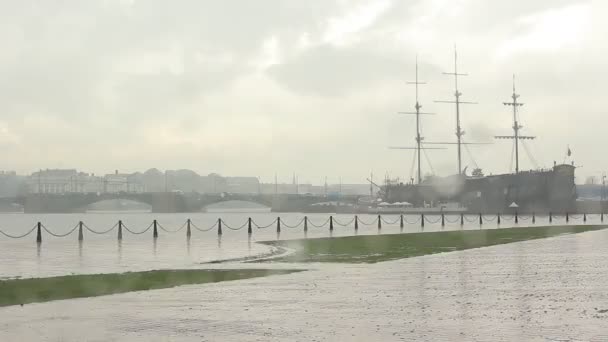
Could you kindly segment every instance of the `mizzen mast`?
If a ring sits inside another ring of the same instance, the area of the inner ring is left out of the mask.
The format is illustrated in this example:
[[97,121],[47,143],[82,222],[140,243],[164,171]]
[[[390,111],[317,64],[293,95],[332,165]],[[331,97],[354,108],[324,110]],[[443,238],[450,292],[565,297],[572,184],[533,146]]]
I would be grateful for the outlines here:
[[406,84],[415,85],[415,112],[399,112],[399,114],[412,115],[416,115],[416,147],[391,147],[391,149],[416,149],[417,169],[417,180],[418,184],[422,184],[422,179],[421,154],[422,150],[431,149],[444,149],[442,148],[429,148],[423,147],[422,143],[424,139],[421,134],[420,122],[421,122],[420,115],[434,115],[434,113],[427,113],[421,112],[422,106],[419,102],[419,85],[423,85],[427,82],[420,82],[418,75],[418,56],[416,56],[415,81],[413,82],[408,82]]
[[507,106],[511,106],[513,109],[513,125],[512,127],[514,132],[514,136],[495,136],[495,139],[510,139],[514,140],[515,156],[515,174],[519,173],[519,140],[533,140],[537,137],[533,136],[523,136],[518,133],[524,127],[519,124],[518,119],[518,108],[525,104],[518,102],[520,95],[516,93],[515,82],[515,75],[513,75],[513,85],[512,102],[503,102],[503,105]]
[[468,74],[458,72],[458,59],[456,47],[455,46],[454,53],[454,72],[447,73],[445,72],[442,74],[454,76],[455,94],[454,92],[455,100],[453,101],[434,101],[440,103],[451,103],[455,104],[456,114],[456,132],[457,142],[455,143],[457,146],[458,174],[461,175],[462,173],[462,147],[463,143],[462,138],[465,134],[465,130],[462,130],[460,116],[460,104],[476,104],[475,102],[471,102],[461,101],[460,98],[463,94],[459,91],[458,84],[458,76],[468,76]]

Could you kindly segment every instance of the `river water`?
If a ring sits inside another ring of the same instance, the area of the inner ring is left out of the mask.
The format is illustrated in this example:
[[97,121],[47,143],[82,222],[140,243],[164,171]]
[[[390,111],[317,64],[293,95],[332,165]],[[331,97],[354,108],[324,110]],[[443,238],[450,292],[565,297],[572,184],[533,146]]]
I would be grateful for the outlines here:
[[[115,226],[119,219],[124,223],[123,238],[119,243],[116,228],[107,234],[97,235],[84,228],[84,241],[78,243],[78,230],[65,237],[54,237],[43,229],[41,245],[36,244],[36,231],[23,238],[15,239],[0,235],[0,278],[29,277],[42,277],[71,274],[85,274],[118,272],[173,268],[197,268],[203,262],[264,255],[272,252],[271,247],[255,243],[257,241],[335,236],[344,236],[358,234],[387,234],[421,232],[420,216],[405,216],[405,227],[401,230],[398,215],[382,215],[382,230],[377,229],[377,215],[359,215],[359,229],[355,233],[353,215],[334,215],[334,230],[330,233],[328,219],[330,214],[308,214],[308,230],[306,235],[303,228],[304,213],[238,213],[223,213],[169,214],[147,213],[32,214],[0,214],[0,230],[10,235],[20,235],[29,231],[39,222],[52,233],[59,235],[69,232],[82,220],[89,229],[99,232],[106,231]],[[427,216],[424,231],[468,229],[480,229],[478,216],[467,216],[462,227],[458,216],[446,216],[445,226],[441,227],[440,216]],[[125,229],[138,233],[148,228],[156,218],[159,225],[159,237],[154,240],[151,229],[142,234],[133,234]],[[483,230],[499,227],[495,216],[484,217]],[[188,241],[184,224],[188,218],[192,221],[192,237]],[[513,218],[505,215],[502,219],[502,228],[514,225]],[[252,236],[248,237],[246,223],[249,216],[254,223]],[[518,226],[532,226],[531,217],[521,217]],[[587,224],[600,223],[600,216],[588,216]],[[537,217],[536,225],[548,225],[548,217]],[[217,221],[220,216],[223,222],[222,235],[218,236]],[[279,215],[281,219],[281,232],[277,235],[276,220]],[[573,216],[570,223],[582,224],[582,217]],[[553,224],[565,224],[565,217],[554,219]]]

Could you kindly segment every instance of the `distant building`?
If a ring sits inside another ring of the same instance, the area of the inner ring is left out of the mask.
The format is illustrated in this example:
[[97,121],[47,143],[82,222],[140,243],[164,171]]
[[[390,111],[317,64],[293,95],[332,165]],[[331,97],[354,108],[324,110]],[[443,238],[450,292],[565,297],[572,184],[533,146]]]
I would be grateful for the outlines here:
[[136,174],[131,174],[119,173],[117,169],[114,174],[105,174],[103,181],[103,193],[118,193],[122,192],[135,193],[139,193],[144,192],[144,185]]
[[31,174],[27,179],[27,187],[29,193],[50,193],[54,194],[67,193],[79,193],[100,192],[102,189],[102,183],[100,178],[87,173],[79,172],[75,169],[46,169]]

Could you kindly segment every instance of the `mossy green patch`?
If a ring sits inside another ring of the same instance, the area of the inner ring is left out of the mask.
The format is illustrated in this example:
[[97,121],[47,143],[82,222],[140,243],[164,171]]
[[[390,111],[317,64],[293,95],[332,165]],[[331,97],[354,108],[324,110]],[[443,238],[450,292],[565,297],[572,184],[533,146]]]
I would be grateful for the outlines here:
[[16,279],[0,281],[0,306],[6,306],[73,298],[97,296],[120,293],[173,287],[182,285],[210,283],[243,279],[291,273],[298,270],[239,269],[241,270],[162,270],[113,274],[75,275],[45,278]]
[[366,235],[346,237],[291,240],[262,242],[269,245],[291,248],[296,249],[293,254],[271,260],[281,262],[323,262],[346,263],[371,263],[452,251],[462,250],[556,236],[604,229],[607,226],[593,226],[558,226],[472,230],[430,232],[382,235]]

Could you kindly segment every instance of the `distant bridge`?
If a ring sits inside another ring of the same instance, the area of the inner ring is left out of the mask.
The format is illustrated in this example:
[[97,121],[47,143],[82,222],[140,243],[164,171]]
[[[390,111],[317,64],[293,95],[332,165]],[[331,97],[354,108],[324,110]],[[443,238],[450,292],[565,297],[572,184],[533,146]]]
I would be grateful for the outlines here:
[[[29,194],[24,196],[9,198],[0,198],[0,203],[7,205],[14,203],[22,205],[26,213],[61,213],[84,212],[88,209],[90,205],[102,201],[124,199],[149,204],[153,212],[177,213],[182,212],[201,212],[206,206],[216,203],[227,201],[243,201],[257,203],[269,207],[274,211],[280,212],[295,211],[301,211],[313,204],[333,200],[323,195],[273,194],[236,194],[230,193],[210,194],[163,192],[134,193],[122,192],[120,193],[105,193],[99,194],[93,193],[39,194]],[[338,197],[342,203],[356,203],[360,196],[347,195]]]

